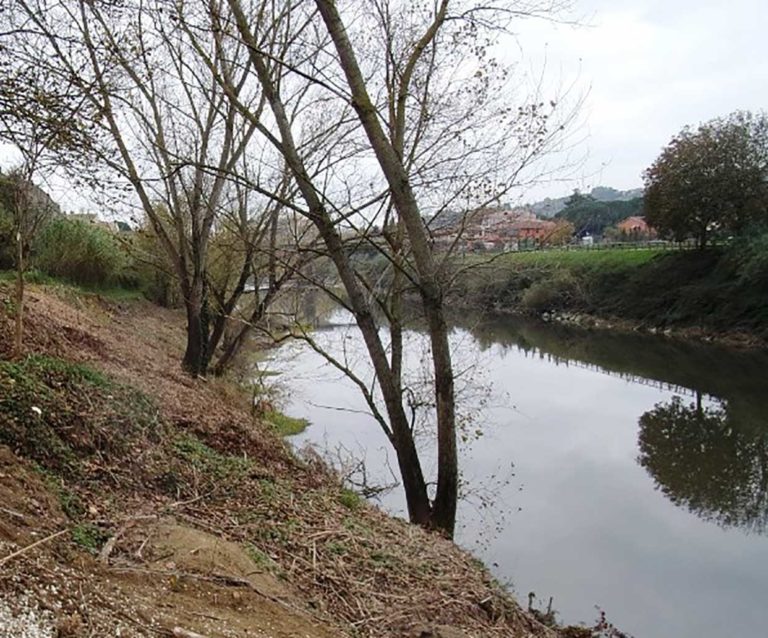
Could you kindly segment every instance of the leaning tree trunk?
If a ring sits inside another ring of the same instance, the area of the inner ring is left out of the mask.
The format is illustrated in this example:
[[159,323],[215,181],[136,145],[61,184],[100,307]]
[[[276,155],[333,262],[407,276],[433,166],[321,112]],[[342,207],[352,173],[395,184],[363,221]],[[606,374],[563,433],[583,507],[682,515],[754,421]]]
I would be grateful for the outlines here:
[[238,29],[249,48],[251,60],[280,132],[280,149],[301,193],[309,208],[308,216],[317,229],[338,272],[349,299],[356,323],[362,334],[384,401],[391,428],[390,439],[396,452],[411,522],[427,527],[431,525],[432,511],[418,453],[403,406],[400,388],[394,384],[392,371],[369,304],[352,267],[341,238],[311,180],[298,150],[282,100],[274,84],[257,41],[249,29],[248,21],[238,0],[229,0],[236,19]]
[[[394,204],[406,228],[418,275],[419,290],[429,326],[434,374],[438,441],[438,476],[436,497],[432,508],[431,525],[448,536],[453,537],[458,493],[458,463],[456,442],[454,380],[441,286],[426,232],[408,174],[391,141],[387,138],[369,94],[346,30],[333,0],[315,0],[316,4],[339,56],[339,62],[352,95],[352,103],[390,188]],[[440,6],[440,14],[419,44],[424,49],[436,33],[444,17],[447,2],[443,0]]]

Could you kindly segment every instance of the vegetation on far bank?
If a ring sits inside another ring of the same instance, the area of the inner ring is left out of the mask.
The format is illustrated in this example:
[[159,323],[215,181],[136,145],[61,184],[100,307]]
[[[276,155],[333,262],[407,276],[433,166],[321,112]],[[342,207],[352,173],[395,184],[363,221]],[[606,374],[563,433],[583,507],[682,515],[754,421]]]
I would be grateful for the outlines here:
[[481,310],[535,314],[568,312],[582,313],[608,319],[621,319],[656,328],[696,328],[715,333],[746,332],[762,340],[768,337],[768,233],[756,231],[750,236],[741,236],[725,247],[714,247],[704,250],[669,251],[657,249],[580,251],[554,251],[507,254],[491,260],[472,257],[475,262],[457,262],[460,268],[465,268],[458,276],[456,297],[461,303]]

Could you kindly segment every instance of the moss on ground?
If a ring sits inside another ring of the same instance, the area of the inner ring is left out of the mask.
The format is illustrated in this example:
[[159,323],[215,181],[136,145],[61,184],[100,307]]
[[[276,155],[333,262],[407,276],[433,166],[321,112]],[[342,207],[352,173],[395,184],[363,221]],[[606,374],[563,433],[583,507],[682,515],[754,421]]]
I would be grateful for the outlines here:
[[173,446],[177,455],[191,467],[199,472],[209,480],[220,483],[236,480],[245,476],[251,469],[253,465],[251,461],[246,458],[221,453],[210,447],[191,434],[184,434],[175,440]]
[[134,453],[136,440],[156,436],[159,425],[157,411],[152,401],[135,389],[113,382],[99,372],[87,366],[41,355],[32,355],[20,361],[0,361],[0,442],[34,460],[43,468],[51,472],[71,477],[80,476],[84,461],[95,456],[116,458]]

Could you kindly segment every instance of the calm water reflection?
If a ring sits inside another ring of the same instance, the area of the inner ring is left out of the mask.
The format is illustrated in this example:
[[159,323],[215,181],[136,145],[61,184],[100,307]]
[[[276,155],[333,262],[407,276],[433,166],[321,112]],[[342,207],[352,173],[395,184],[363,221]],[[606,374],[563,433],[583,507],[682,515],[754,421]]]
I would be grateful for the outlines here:
[[[510,319],[478,322],[467,318],[456,324],[452,339],[462,353],[457,368],[466,371],[461,381],[480,408],[476,421],[484,435],[461,451],[467,486],[493,495],[498,505],[495,512],[477,508],[477,498],[461,504],[459,541],[480,555],[502,581],[510,582],[521,599],[534,590],[542,600],[552,595],[562,618],[570,622],[594,618],[594,605],[602,606],[616,625],[640,638],[748,636],[765,635],[768,618],[765,597],[768,592],[768,416],[768,354],[740,353],[636,335],[601,334]],[[313,425],[295,441],[299,445],[307,441],[332,448],[342,445],[365,457],[374,480],[388,480],[387,441],[367,416],[357,391],[309,350],[291,343],[277,352],[273,366],[284,372],[289,414],[308,417]],[[359,339],[343,313],[335,313],[318,338],[338,355],[364,362]],[[421,334],[408,333],[408,365],[415,371],[427,345]],[[405,511],[401,494],[397,490],[384,499],[381,506],[398,515]]]

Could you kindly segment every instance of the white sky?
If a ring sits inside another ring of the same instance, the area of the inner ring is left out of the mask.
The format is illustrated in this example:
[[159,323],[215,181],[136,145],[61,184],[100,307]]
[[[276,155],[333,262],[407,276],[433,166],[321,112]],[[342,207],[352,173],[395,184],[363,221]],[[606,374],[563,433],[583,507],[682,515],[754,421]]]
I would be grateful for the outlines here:
[[528,199],[568,194],[574,186],[586,190],[598,184],[624,189],[642,186],[641,172],[655,159],[664,145],[686,124],[694,125],[739,109],[756,111],[768,108],[768,0],[575,0],[572,14],[586,27],[531,21],[520,23],[518,56],[522,54],[526,66],[535,72],[546,61],[548,77],[576,87],[576,91],[587,94],[581,117],[580,148],[587,158],[574,174],[576,181],[538,186]]
[[[523,196],[524,201],[567,195],[576,187],[586,191],[597,184],[626,189],[642,186],[641,174],[675,133],[688,123],[692,125],[739,109],[754,110],[768,109],[768,0],[576,0],[569,16],[577,19],[581,26],[530,20],[519,23],[518,44],[511,39],[504,50],[511,60],[522,60],[520,68],[536,78],[546,63],[545,82],[550,88],[571,87],[572,95],[586,95],[579,126],[571,138],[571,160],[582,160],[556,181],[535,186]],[[71,208],[78,206],[62,193],[53,194]],[[0,147],[0,160],[8,161],[7,148]],[[552,157],[550,164],[555,166],[566,161]]]

